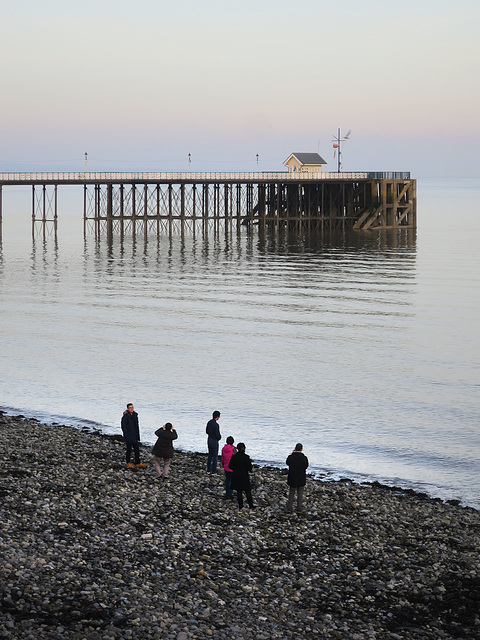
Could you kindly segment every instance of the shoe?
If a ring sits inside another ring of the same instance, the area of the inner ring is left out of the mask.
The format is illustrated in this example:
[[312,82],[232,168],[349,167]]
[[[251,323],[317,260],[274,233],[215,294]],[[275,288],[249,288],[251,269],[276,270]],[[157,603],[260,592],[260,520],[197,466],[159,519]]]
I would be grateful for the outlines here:
[[127,468],[131,469],[135,469],[135,466],[130,462],[129,461],[126,465]]
[[143,463],[136,464],[136,467],[139,468],[146,468],[147,466],[148,465],[144,463]]

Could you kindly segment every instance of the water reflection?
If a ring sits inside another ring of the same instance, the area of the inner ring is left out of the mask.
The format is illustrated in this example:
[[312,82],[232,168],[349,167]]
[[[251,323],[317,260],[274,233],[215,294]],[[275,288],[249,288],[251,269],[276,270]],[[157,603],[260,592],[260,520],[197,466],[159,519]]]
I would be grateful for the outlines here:
[[[213,234],[202,237],[185,234],[176,236],[152,237],[113,236],[97,239],[87,235],[84,239],[84,251],[86,261],[92,254],[99,269],[109,261],[124,263],[127,259],[133,264],[147,266],[164,264],[170,268],[211,261],[225,261],[232,262],[252,259],[256,260],[273,256],[307,258],[324,255],[341,261],[345,255],[352,256],[370,256],[378,258],[382,256],[386,259],[414,259],[416,252],[416,230],[401,229],[378,232],[329,231],[315,231],[299,233],[287,230],[248,233],[245,229],[238,233]],[[304,264],[308,266],[308,259]]]
[[38,273],[42,273],[47,277],[58,280],[59,272],[59,249],[58,240],[56,235],[44,236],[41,240],[34,236],[32,241],[31,258],[31,271],[33,275],[37,275]]

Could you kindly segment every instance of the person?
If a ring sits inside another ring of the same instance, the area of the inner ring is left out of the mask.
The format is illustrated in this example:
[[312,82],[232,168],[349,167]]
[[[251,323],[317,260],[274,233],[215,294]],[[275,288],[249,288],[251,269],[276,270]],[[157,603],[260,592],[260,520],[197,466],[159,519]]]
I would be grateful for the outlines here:
[[252,497],[251,490],[251,484],[249,474],[252,469],[252,462],[250,458],[245,452],[246,448],[244,443],[238,443],[237,448],[237,453],[232,456],[230,460],[229,465],[232,470],[232,488],[236,490],[239,509],[243,509],[243,492],[245,492],[248,504],[251,509],[255,508]]
[[[124,411],[121,421],[121,427],[123,434],[124,441],[126,444],[126,466],[131,469],[138,468],[144,468],[148,465],[140,462],[140,457],[139,446],[140,438],[138,414],[134,411],[134,407],[132,403],[128,403],[126,411]],[[131,463],[131,454],[133,448],[135,465]]]
[[219,447],[219,441],[221,440],[221,436],[218,421],[221,415],[219,411],[214,411],[212,415],[212,419],[208,421],[206,427],[208,452],[207,467],[207,472],[217,476],[218,451]]
[[[152,453],[154,457],[154,464],[159,478],[168,479],[169,475],[170,464],[174,454],[173,441],[178,438],[178,434],[169,421],[155,432],[158,439],[153,448]],[[161,464],[163,459],[163,473]]]
[[230,460],[237,450],[234,446],[234,438],[230,436],[226,438],[226,443],[222,449],[221,456],[221,460],[225,474],[225,498],[229,499],[233,497],[233,492],[231,486],[232,471],[229,465]]
[[287,504],[287,512],[291,513],[293,508],[293,503],[296,492],[297,495],[297,513],[302,513],[303,507],[303,499],[306,482],[306,470],[309,466],[308,459],[303,453],[303,444],[297,443],[294,450],[286,459],[286,463],[289,468],[287,482],[290,488]]

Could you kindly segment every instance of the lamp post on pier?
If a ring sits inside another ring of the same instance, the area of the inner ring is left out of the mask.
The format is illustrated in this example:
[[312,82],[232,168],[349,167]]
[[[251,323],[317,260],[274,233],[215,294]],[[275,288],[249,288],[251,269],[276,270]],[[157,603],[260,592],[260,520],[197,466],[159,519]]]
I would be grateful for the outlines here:
[[86,151],[84,155],[85,167],[85,173],[87,173],[88,169],[88,154]]
[[257,152],[256,157],[256,168],[258,174],[259,171],[259,155]]
[[191,153],[188,153],[188,173],[190,173],[191,159]]

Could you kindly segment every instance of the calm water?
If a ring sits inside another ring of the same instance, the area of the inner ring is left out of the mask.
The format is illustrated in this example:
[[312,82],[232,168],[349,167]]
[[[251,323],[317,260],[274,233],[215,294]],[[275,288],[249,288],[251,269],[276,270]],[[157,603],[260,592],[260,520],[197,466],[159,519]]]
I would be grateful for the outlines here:
[[225,238],[155,238],[95,243],[94,237],[83,238],[81,195],[65,187],[59,189],[60,225],[58,240],[30,239],[30,190],[4,188],[4,234],[0,255],[1,407],[65,424],[94,424],[111,433],[119,431],[119,422],[125,403],[132,400],[140,416],[142,440],[154,441],[153,431],[169,419],[179,431],[178,447],[205,452],[205,424],[214,409],[222,411],[221,433],[244,441],[253,460],[282,464],[295,443],[302,440],[314,470],[329,477],[347,476],[361,481],[376,479],[480,507],[480,348],[480,180],[454,183],[419,181],[418,232],[258,238],[258,232]]

